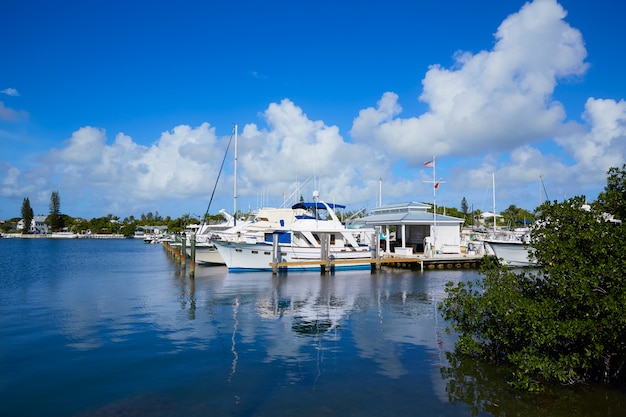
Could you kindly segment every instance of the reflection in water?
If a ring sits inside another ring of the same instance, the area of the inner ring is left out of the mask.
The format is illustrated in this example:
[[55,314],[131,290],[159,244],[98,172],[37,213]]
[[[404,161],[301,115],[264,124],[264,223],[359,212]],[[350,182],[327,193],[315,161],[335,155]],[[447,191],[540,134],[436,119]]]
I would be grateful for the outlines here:
[[236,372],[237,363],[238,359],[238,354],[236,348],[236,337],[238,326],[238,322],[237,315],[239,307],[239,297],[237,296],[234,303],[233,308],[233,321],[234,321],[232,334],[231,339],[231,351],[233,355],[231,370],[228,380],[229,384],[232,380],[232,378]]
[[[197,268],[192,279],[157,246],[134,242],[20,242],[0,242],[8,248],[0,259],[0,415],[59,416],[131,415],[136,416],[272,415],[325,416],[364,415],[514,415],[565,416],[563,398],[582,415],[618,415],[625,396],[603,390],[577,391],[584,404],[570,390],[551,395],[525,397],[508,389],[501,369],[491,369],[444,354],[452,349],[456,337],[444,333],[445,324],[438,315],[437,304],[445,295],[445,282],[476,279],[476,271],[429,271],[422,273],[389,269],[377,274],[361,271],[347,271],[323,277],[316,273],[292,273],[275,277],[268,273],[231,274],[224,268]],[[15,271],[25,253],[32,262],[32,269]]]
[[472,358],[457,356],[448,352],[449,365],[441,368],[441,377],[447,381],[446,389],[451,403],[466,403],[470,408],[472,415],[477,415],[483,411],[499,417],[524,417],[528,416],[543,417],[568,416],[572,415],[589,417],[598,416],[623,416],[626,404],[623,391],[598,386],[566,387],[549,387],[545,393],[530,393],[509,388],[505,381],[510,371],[504,367],[492,366]]

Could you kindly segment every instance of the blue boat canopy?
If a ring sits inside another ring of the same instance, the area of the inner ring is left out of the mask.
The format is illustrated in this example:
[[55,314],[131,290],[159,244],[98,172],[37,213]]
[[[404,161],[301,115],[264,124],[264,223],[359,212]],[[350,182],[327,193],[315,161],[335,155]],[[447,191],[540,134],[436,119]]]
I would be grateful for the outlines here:
[[[317,202],[300,202],[300,203],[293,204],[292,209],[312,209],[312,208],[325,210],[326,208],[323,203]],[[346,206],[344,205],[335,204],[331,203],[325,203],[333,210],[337,208],[341,209],[345,209]]]

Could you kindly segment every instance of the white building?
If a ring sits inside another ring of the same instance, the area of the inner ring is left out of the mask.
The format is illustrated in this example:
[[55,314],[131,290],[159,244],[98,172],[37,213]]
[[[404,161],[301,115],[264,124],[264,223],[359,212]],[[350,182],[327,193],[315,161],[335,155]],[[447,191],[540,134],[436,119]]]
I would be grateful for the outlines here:
[[[48,226],[45,223],[46,216],[41,215],[37,215],[32,218],[31,224],[28,231],[29,233],[38,234],[48,234],[49,232]],[[20,219],[17,224],[16,229],[19,230],[24,230],[24,220]]]
[[399,254],[424,253],[430,254],[437,253],[447,253],[454,254],[461,253],[461,229],[464,219],[427,212],[432,206],[415,202],[402,203],[385,205],[372,209],[371,215],[359,219],[355,222],[381,228],[381,233],[385,241],[383,249],[386,253],[394,252]]

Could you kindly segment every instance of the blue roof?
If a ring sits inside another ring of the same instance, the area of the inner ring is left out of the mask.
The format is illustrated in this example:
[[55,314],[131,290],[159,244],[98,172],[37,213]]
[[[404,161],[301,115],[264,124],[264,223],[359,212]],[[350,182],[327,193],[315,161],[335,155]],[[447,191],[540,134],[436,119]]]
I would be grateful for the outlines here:
[[[410,224],[416,224],[427,225],[434,224],[435,218],[432,212],[420,211],[411,211],[409,212],[401,212],[393,213],[375,214],[367,216],[363,218],[356,219],[355,221],[371,225],[387,225]],[[436,223],[458,224],[463,223],[464,219],[436,214]]]
[[[299,202],[301,203],[294,204],[291,209],[310,209],[312,208],[325,210],[327,208],[326,207],[323,203],[319,202],[315,203],[316,202]],[[325,203],[332,209],[338,208],[341,209],[345,209],[346,206],[344,205],[335,204],[331,203]]]

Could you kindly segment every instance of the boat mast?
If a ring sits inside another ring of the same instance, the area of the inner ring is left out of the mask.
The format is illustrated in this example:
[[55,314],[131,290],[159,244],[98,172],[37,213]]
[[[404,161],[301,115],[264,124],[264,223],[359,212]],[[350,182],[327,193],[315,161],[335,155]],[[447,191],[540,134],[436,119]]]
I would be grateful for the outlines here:
[[234,197],[233,201],[234,209],[234,221],[233,225],[236,226],[237,218],[237,163],[238,153],[237,155],[238,149],[238,135],[237,137],[238,126],[236,123],[234,126],[235,145],[234,149]]

